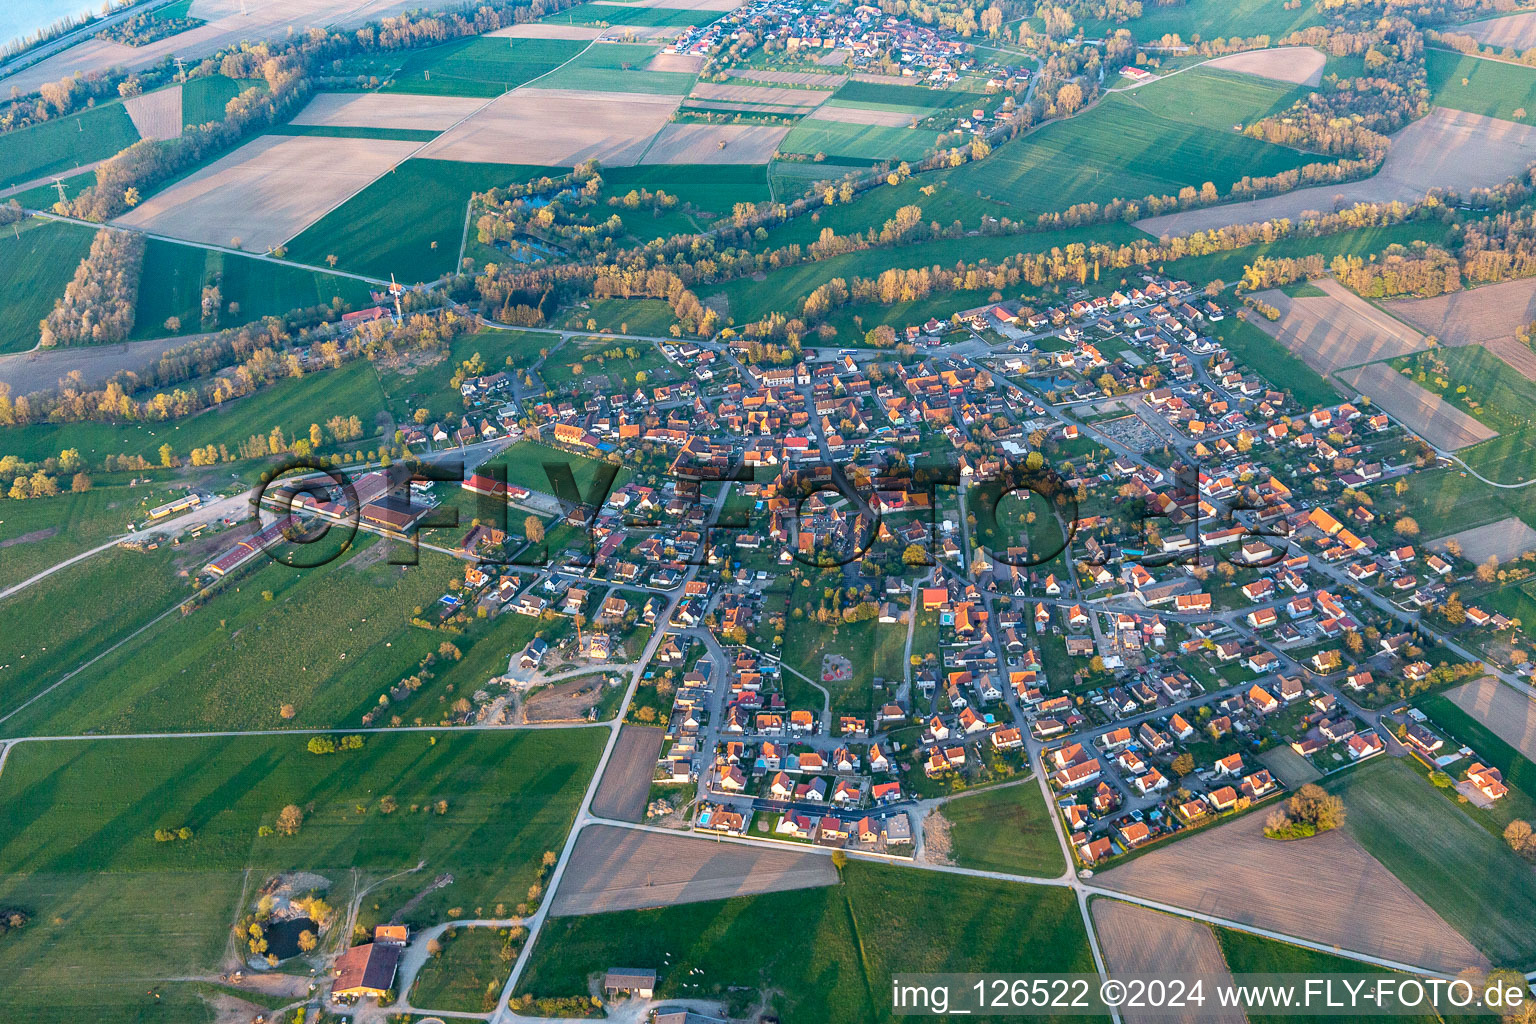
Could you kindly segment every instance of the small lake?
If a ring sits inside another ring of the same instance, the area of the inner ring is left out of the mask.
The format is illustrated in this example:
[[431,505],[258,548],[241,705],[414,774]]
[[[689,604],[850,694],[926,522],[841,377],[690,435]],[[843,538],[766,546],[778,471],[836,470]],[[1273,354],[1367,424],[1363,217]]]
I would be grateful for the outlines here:
[[318,935],[318,927],[313,920],[306,917],[289,919],[269,924],[264,931],[268,946],[268,953],[277,957],[279,961],[291,958],[300,954],[299,937],[302,932],[307,930]]

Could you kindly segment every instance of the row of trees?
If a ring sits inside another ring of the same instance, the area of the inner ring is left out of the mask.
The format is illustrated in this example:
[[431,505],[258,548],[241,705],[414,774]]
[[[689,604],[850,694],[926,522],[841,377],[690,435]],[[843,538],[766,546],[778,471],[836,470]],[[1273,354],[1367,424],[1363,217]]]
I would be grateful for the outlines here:
[[142,234],[103,228],[96,233],[87,256],[81,261],[63,296],[40,324],[40,345],[44,347],[83,344],[107,344],[124,340],[133,328],[145,245]]

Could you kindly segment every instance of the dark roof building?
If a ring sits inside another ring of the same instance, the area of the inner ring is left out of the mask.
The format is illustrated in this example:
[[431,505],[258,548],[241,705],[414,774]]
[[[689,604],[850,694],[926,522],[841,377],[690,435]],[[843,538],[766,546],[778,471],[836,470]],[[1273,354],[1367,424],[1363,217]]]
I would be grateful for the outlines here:
[[381,996],[392,987],[402,948],[399,944],[392,942],[375,942],[349,948],[335,963],[336,980],[333,986],[333,996]]

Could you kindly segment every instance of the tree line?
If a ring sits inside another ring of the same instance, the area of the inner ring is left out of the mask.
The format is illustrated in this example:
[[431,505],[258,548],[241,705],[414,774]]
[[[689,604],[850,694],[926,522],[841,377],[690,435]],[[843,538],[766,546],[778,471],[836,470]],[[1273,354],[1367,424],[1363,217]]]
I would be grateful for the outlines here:
[[39,345],[46,348],[59,345],[106,344],[124,340],[133,329],[145,246],[142,234],[103,228],[96,233],[88,253],[78,266],[62,297],[40,324]]

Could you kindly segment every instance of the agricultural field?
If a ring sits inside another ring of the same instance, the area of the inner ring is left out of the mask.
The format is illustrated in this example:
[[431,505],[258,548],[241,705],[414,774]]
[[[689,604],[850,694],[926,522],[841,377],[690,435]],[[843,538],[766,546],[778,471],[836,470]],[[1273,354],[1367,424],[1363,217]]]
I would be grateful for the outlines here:
[[64,493],[56,497],[7,502],[0,509],[0,591],[5,589],[57,563],[92,548],[126,532],[130,526],[146,520],[148,509],[171,499],[173,492],[165,488],[105,485],[80,493]]
[[618,739],[592,801],[591,811],[594,816],[637,822],[643,820],[652,777],[663,744],[665,729],[626,724],[621,726]]
[[1468,414],[1383,363],[1371,364],[1338,372],[1336,378],[1367,398],[1375,405],[1410,428],[1438,451],[1455,451],[1485,442],[1494,437],[1495,431]]
[[825,156],[839,161],[847,167],[884,161],[915,161],[939,144],[940,133],[930,130],[885,126],[877,124],[855,124],[810,118],[798,122],[780,144],[781,152]]
[[[1452,704],[1471,720],[1485,735],[1466,735],[1465,739],[1480,749],[1486,746],[1485,756],[1503,763],[1507,760],[1513,764],[1514,754],[1528,761],[1536,761],[1536,708],[1517,691],[1486,677],[1420,703],[1436,719],[1446,712],[1446,704]],[[1536,779],[1511,778],[1511,783],[1536,791]],[[1505,744],[1511,752],[1502,758],[1496,744]],[[1463,723],[1453,726],[1458,735],[1462,735]],[[1496,740],[1491,740],[1487,733],[1491,733]]]
[[[752,1003],[760,992],[770,992],[770,1007],[785,1024],[832,1021],[892,1021],[887,994],[893,972],[950,971],[1065,972],[1093,969],[1082,922],[1069,891],[852,862],[843,871],[839,885],[656,909],[554,919],[542,931],[514,999],[584,995],[589,975],[620,963],[659,970],[658,995],[727,998],[739,1011]],[[932,914],[926,909],[942,905],[969,907],[964,914]],[[684,981],[702,969],[702,984]],[[880,942],[860,941],[860,936],[880,936]]]
[[1459,456],[1484,475],[1499,482],[1513,483],[1530,478],[1536,431],[1536,381],[1529,380],[1482,346],[1470,345],[1458,348],[1444,348],[1394,361],[1391,367],[1462,415],[1472,417],[1485,428],[1480,433],[1485,437],[1496,431],[1499,436],[1461,451]]
[[337,268],[386,280],[393,274],[401,282],[412,283],[435,279],[454,270],[471,193],[551,174],[551,168],[507,164],[466,162],[415,158],[400,164],[299,234],[287,244],[289,260],[325,267],[335,255]]
[[586,3],[543,18],[544,24],[588,25],[609,25],[639,27],[685,27],[708,24],[720,18],[720,13],[701,9],[685,9],[645,6],[638,4],[615,5]]
[[[499,97],[482,110],[424,147],[420,155],[445,160],[485,162],[513,154],[549,167],[570,167],[593,158],[607,165],[627,166],[640,162],[648,145],[676,109],[679,95],[650,92],[592,92],[585,87],[568,89],[542,88],[519,89]],[[588,74],[641,76],[660,73],[591,68]]]
[[66,223],[31,218],[0,233],[0,293],[7,297],[6,314],[0,321],[0,353],[25,351],[38,345],[38,325],[62,296],[80,261],[88,253],[94,233],[90,229]]
[[1501,119],[1529,124],[1536,120],[1531,111],[1536,111],[1536,68],[1428,48],[1425,55],[1431,101],[1435,105]]
[[510,930],[490,927],[468,927],[460,929],[451,928],[441,936],[442,951],[438,956],[430,957],[417,975],[407,998],[410,1005],[438,1010],[478,1013],[494,1009],[511,966],[501,959],[501,951],[509,945]]
[[[1202,922],[1178,917],[1117,900],[1095,899],[1089,905],[1110,975],[1175,978],[1224,977],[1227,985],[1232,980],[1212,927]],[[1242,1011],[1222,1011],[1213,1006],[1198,1014],[1199,1020],[1213,1024],[1245,1024]],[[1128,1024],[1159,1019],[1157,1015],[1142,1016],[1133,1011],[1124,1011],[1121,1018]]]
[[[1351,836],[1497,965],[1520,965],[1524,970],[1536,963],[1536,938],[1527,925],[1536,909],[1536,870],[1512,852],[1500,838],[1479,826],[1451,802],[1437,797],[1408,766],[1387,758],[1344,774],[1326,786],[1343,799],[1348,816],[1346,826]],[[1487,884],[1489,877],[1501,880],[1497,887]]]
[[[150,338],[238,325],[318,305],[330,306],[338,298],[345,308],[361,308],[369,303],[370,287],[361,281],[152,238],[146,245],[133,338]],[[217,283],[222,303],[217,324],[202,324],[201,307],[203,287]],[[173,316],[178,322],[174,329],[167,323]]]
[[[1154,39],[1170,32],[1187,41],[1197,34],[1201,37],[1269,35],[1277,38],[1310,25],[1322,23],[1317,10],[1305,6],[1292,10],[1261,0],[1193,0],[1185,4],[1174,6],[1144,6],[1144,15],[1126,24],[1139,39]],[[1111,32],[1122,25],[1113,21],[1090,21],[1083,22],[1083,29],[1090,35]]]
[[599,43],[586,49],[554,72],[537,82],[537,89],[560,89],[615,93],[637,93],[678,96],[686,95],[697,78],[691,73],[646,70],[645,66],[658,51],[659,47],[637,44]]
[[1265,50],[1245,51],[1217,58],[1204,65],[1207,71],[1220,70],[1231,71],[1267,79],[1314,87],[1320,84],[1328,60],[1322,50],[1299,46],[1285,46]]
[[1536,16],[1526,11],[1457,25],[1453,31],[1473,36],[1485,44],[1501,48],[1526,49],[1536,44]]
[[[229,923],[238,916],[243,872],[315,871],[333,882],[328,898],[338,908],[351,896],[353,867],[372,880],[427,864],[405,880],[420,890],[437,874],[452,873],[455,882],[438,892],[471,915],[518,903],[537,876],[542,853],[561,845],[601,746],[597,734],[551,732],[514,735],[373,736],[361,750],[315,756],[302,737],[24,744],[11,752],[0,786],[4,841],[0,843],[0,900],[29,907],[34,921],[0,947],[0,1000],[32,1019],[64,1021],[95,1008],[97,1019],[138,1019],[148,977],[217,975],[223,964]],[[307,808],[297,835],[258,835],[289,802]],[[157,843],[154,829],[191,827],[193,839]],[[479,854],[489,843],[504,854],[489,862]],[[178,982],[157,986],[177,1001]],[[387,794],[399,807],[387,813],[379,805]]]
[[19,130],[0,133],[0,189],[75,171],[79,166],[110,158],[140,138],[124,105],[120,102],[112,102],[55,120]]
[[1256,297],[1280,310],[1280,319],[1272,322],[1262,317],[1254,317],[1252,322],[1274,337],[1313,368],[1325,374],[1343,368],[1412,353],[1429,347],[1423,335],[1376,308],[1335,281],[1327,279],[1315,283],[1326,295],[1293,297],[1277,289],[1256,293]]
[[972,793],[946,800],[936,811],[949,823],[952,861],[963,867],[1041,877],[1054,877],[1066,868],[1052,821],[1052,812],[1046,805],[1035,780],[1031,778],[1019,783]]
[[247,89],[255,88],[265,92],[269,88],[264,80],[233,79],[221,74],[193,77],[181,85],[182,120],[186,124],[202,124],[212,121],[224,121],[227,102]]
[[576,41],[553,39],[509,39],[502,37],[482,36],[448,42],[434,47],[343,60],[339,76],[356,76],[364,88],[375,87],[392,93],[491,98],[546,74],[581,52],[586,44]]

